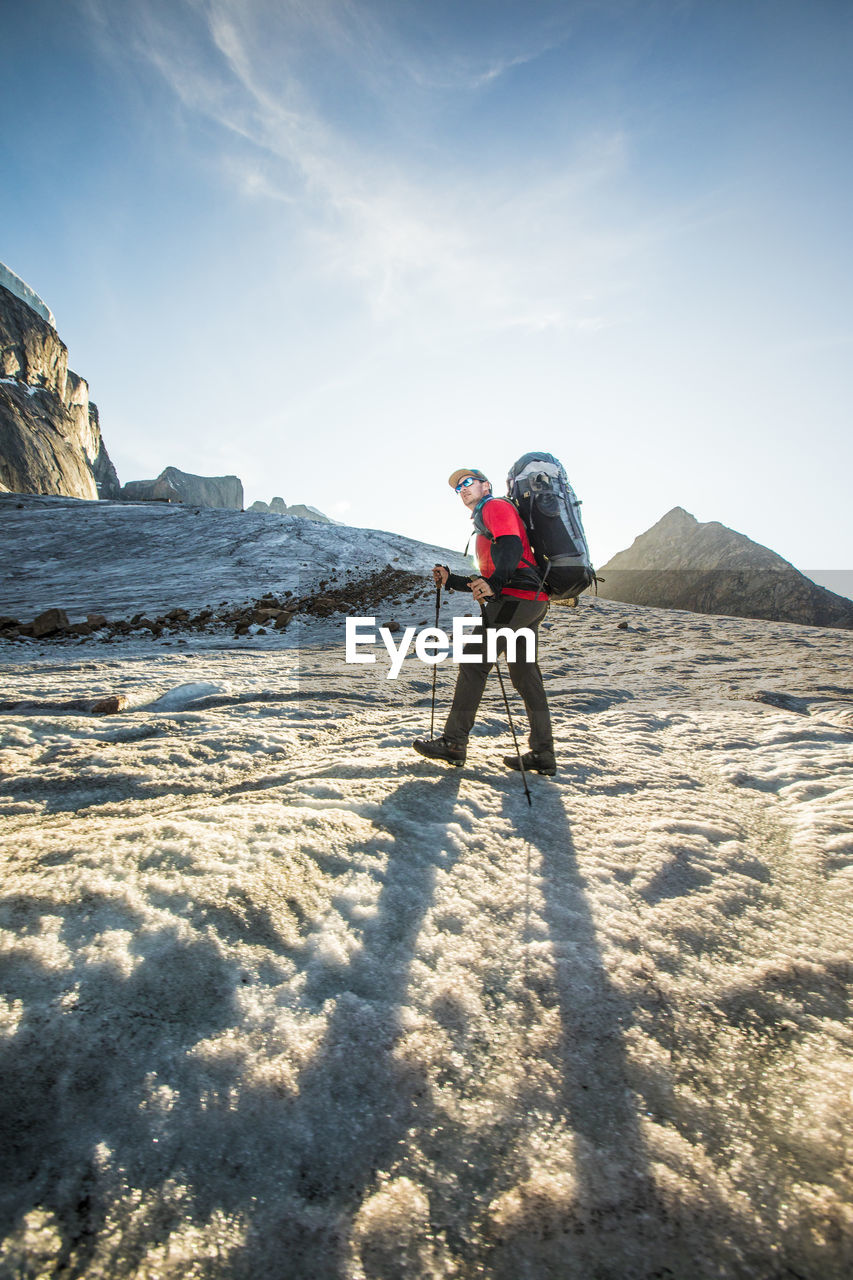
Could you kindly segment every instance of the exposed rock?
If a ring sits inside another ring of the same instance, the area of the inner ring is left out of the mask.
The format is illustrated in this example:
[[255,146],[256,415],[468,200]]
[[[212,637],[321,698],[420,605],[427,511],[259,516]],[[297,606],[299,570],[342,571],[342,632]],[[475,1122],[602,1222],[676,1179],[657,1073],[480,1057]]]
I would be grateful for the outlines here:
[[99,451],[100,442],[94,439],[92,418],[89,412],[90,405],[88,382],[69,369],[67,375],[64,402],[73,421],[75,436],[82,446],[88,458],[93,459]]
[[69,620],[64,610],[54,608],[43,612],[34,619],[31,627],[33,636],[37,638],[51,634],[57,631],[68,629]]
[[261,500],[255,501],[246,509],[251,512],[280,514],[325,523],[336,523],[314,507],[303,504],[295,504],[289,507],[285,503],[281,497],[277,496],[272,498],[269,504]]
[[16,382],[0,382],[0,481],[9,492],[55,494],[94,500],[98,498],[97,485],[89,459],[73,438],[74,426],[71,416],[55,394],[38,388],[32,390]]
[[597,571],[603,579],[598,593],[606,598],[642,605],[832,627],[853,628],[853,603],[813,583],[778,554],[717,522],[702,523],[678,506]]
[[166,467],[155,480],[132,481],[125,484],[120,496],[127,501],[158,501],[181,502],[192,506],[243,510],[243,485],[237,476],[205,477],[183,472],[173,467]]
[[[0,485],[6,491],[64,495],[87,499],[118,496],[119,482],[103,443],[96,406],[90,403],[88,383],[68,368],[68,352],[51,323],[21,298],[27,288],[20,280],[18,293],[0,285]],[[11,276],[7,269],[0,271],[0,281]]]
[[332,523],[331,519],[315,508],[304,504],[295,504],[287,508],[288,515],[306,519],[317,522]]
[[120,712],[126,708],[127,704],[127,698],[122,695],[111,695],[98,700],[89,707],[90,714],[100,715],[115,714]]
[[90,429],[97,444],[97,450],[92,460],[92,468],[100,499],[119,500],[121,496],[121,484],[114,465],[109,456],[100,431],[99,413],[96,405],[90,401],[89,406]]
[[68,369],[66,384],[65,403],[74,423],[74,435],[81,443],[92,470],[99,498],[119,499],[121,490],[119,479],[102,440],[97,407],[89,398],[89,387],[87,381]]
[[40,387],[52,392],[64,403],[68,368],[68,352],[55,329],[18,297],[0,284],[0,377],[23,383],[30,387]]

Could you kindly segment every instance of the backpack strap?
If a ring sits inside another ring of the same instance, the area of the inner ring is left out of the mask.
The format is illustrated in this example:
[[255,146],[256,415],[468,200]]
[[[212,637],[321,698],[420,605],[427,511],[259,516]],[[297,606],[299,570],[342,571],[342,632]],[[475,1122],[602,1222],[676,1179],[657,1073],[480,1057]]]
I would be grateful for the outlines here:
[[478,502],[473,511],[472,518],[476,531],[486,537],[491,541],[495,540],[493,535],[486,525],[482,514],[482,510],[486,503],[494,500],[493,495],[487,494]]

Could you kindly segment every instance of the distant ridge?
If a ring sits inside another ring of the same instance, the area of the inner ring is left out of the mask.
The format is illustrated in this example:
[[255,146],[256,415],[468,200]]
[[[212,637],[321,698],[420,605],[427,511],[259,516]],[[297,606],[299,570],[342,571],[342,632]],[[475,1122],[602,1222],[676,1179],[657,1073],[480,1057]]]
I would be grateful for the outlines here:
[[718,522],[701,523],[679,505],[598,570],[603,579],[598,592],[606,598],[635,604],[829,627],[853,628],[853,603],[811,581],[777,553]]
[[155,480],[128,481],[122,488],[120,496],[123,500],[138,502],[143,501],[157,501],[176,502],[205,507],[242,510],[243,504],[243,485],[236,475],[208,477],[185,472],[173,466],[167,466]]

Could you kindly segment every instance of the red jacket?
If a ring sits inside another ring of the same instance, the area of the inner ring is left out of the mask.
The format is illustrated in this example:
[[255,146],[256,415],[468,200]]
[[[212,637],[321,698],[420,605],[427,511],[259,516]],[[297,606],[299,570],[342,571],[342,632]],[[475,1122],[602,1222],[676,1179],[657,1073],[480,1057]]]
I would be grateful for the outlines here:
[[[488,581],[495,594],[523,599],[548,599],[548,593],[513,584],[541,580],[542,574],[536,564],[526,529],[513,503],[507,499],[489,498],[475,512],[475,524],[477,515],[492,536],[487,536],[478,531],[475,546],[476,557],[482,577]],[[495,548],[495,541],[505,538],[513,540]],[[520,549],[514,539],[520,539]]]

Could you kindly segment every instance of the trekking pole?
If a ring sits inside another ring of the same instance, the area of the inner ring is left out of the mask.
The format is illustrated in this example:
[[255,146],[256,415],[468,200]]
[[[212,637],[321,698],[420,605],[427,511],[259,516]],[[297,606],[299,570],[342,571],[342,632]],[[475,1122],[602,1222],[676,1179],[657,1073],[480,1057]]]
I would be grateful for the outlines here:
[[[430,731],[430,740],[434,735],[434,723],[437,669],[437,663],[433,663],[432,688],[431,716]],[[435,620],[435,627],[438,628],[441,596],[441,584],[439,583],[436,587]]]
[[[532,798],[528,786],[526,773],[513,721],[500,664],[500,656],[496,651],[495,658],[495,664],[510,728],[517,756],[525,793],[529,806],[532,807]],[[483,643],[485,647],[487,640],[487,620],[485,606],[481,600],[480,605],[483,629]]]

